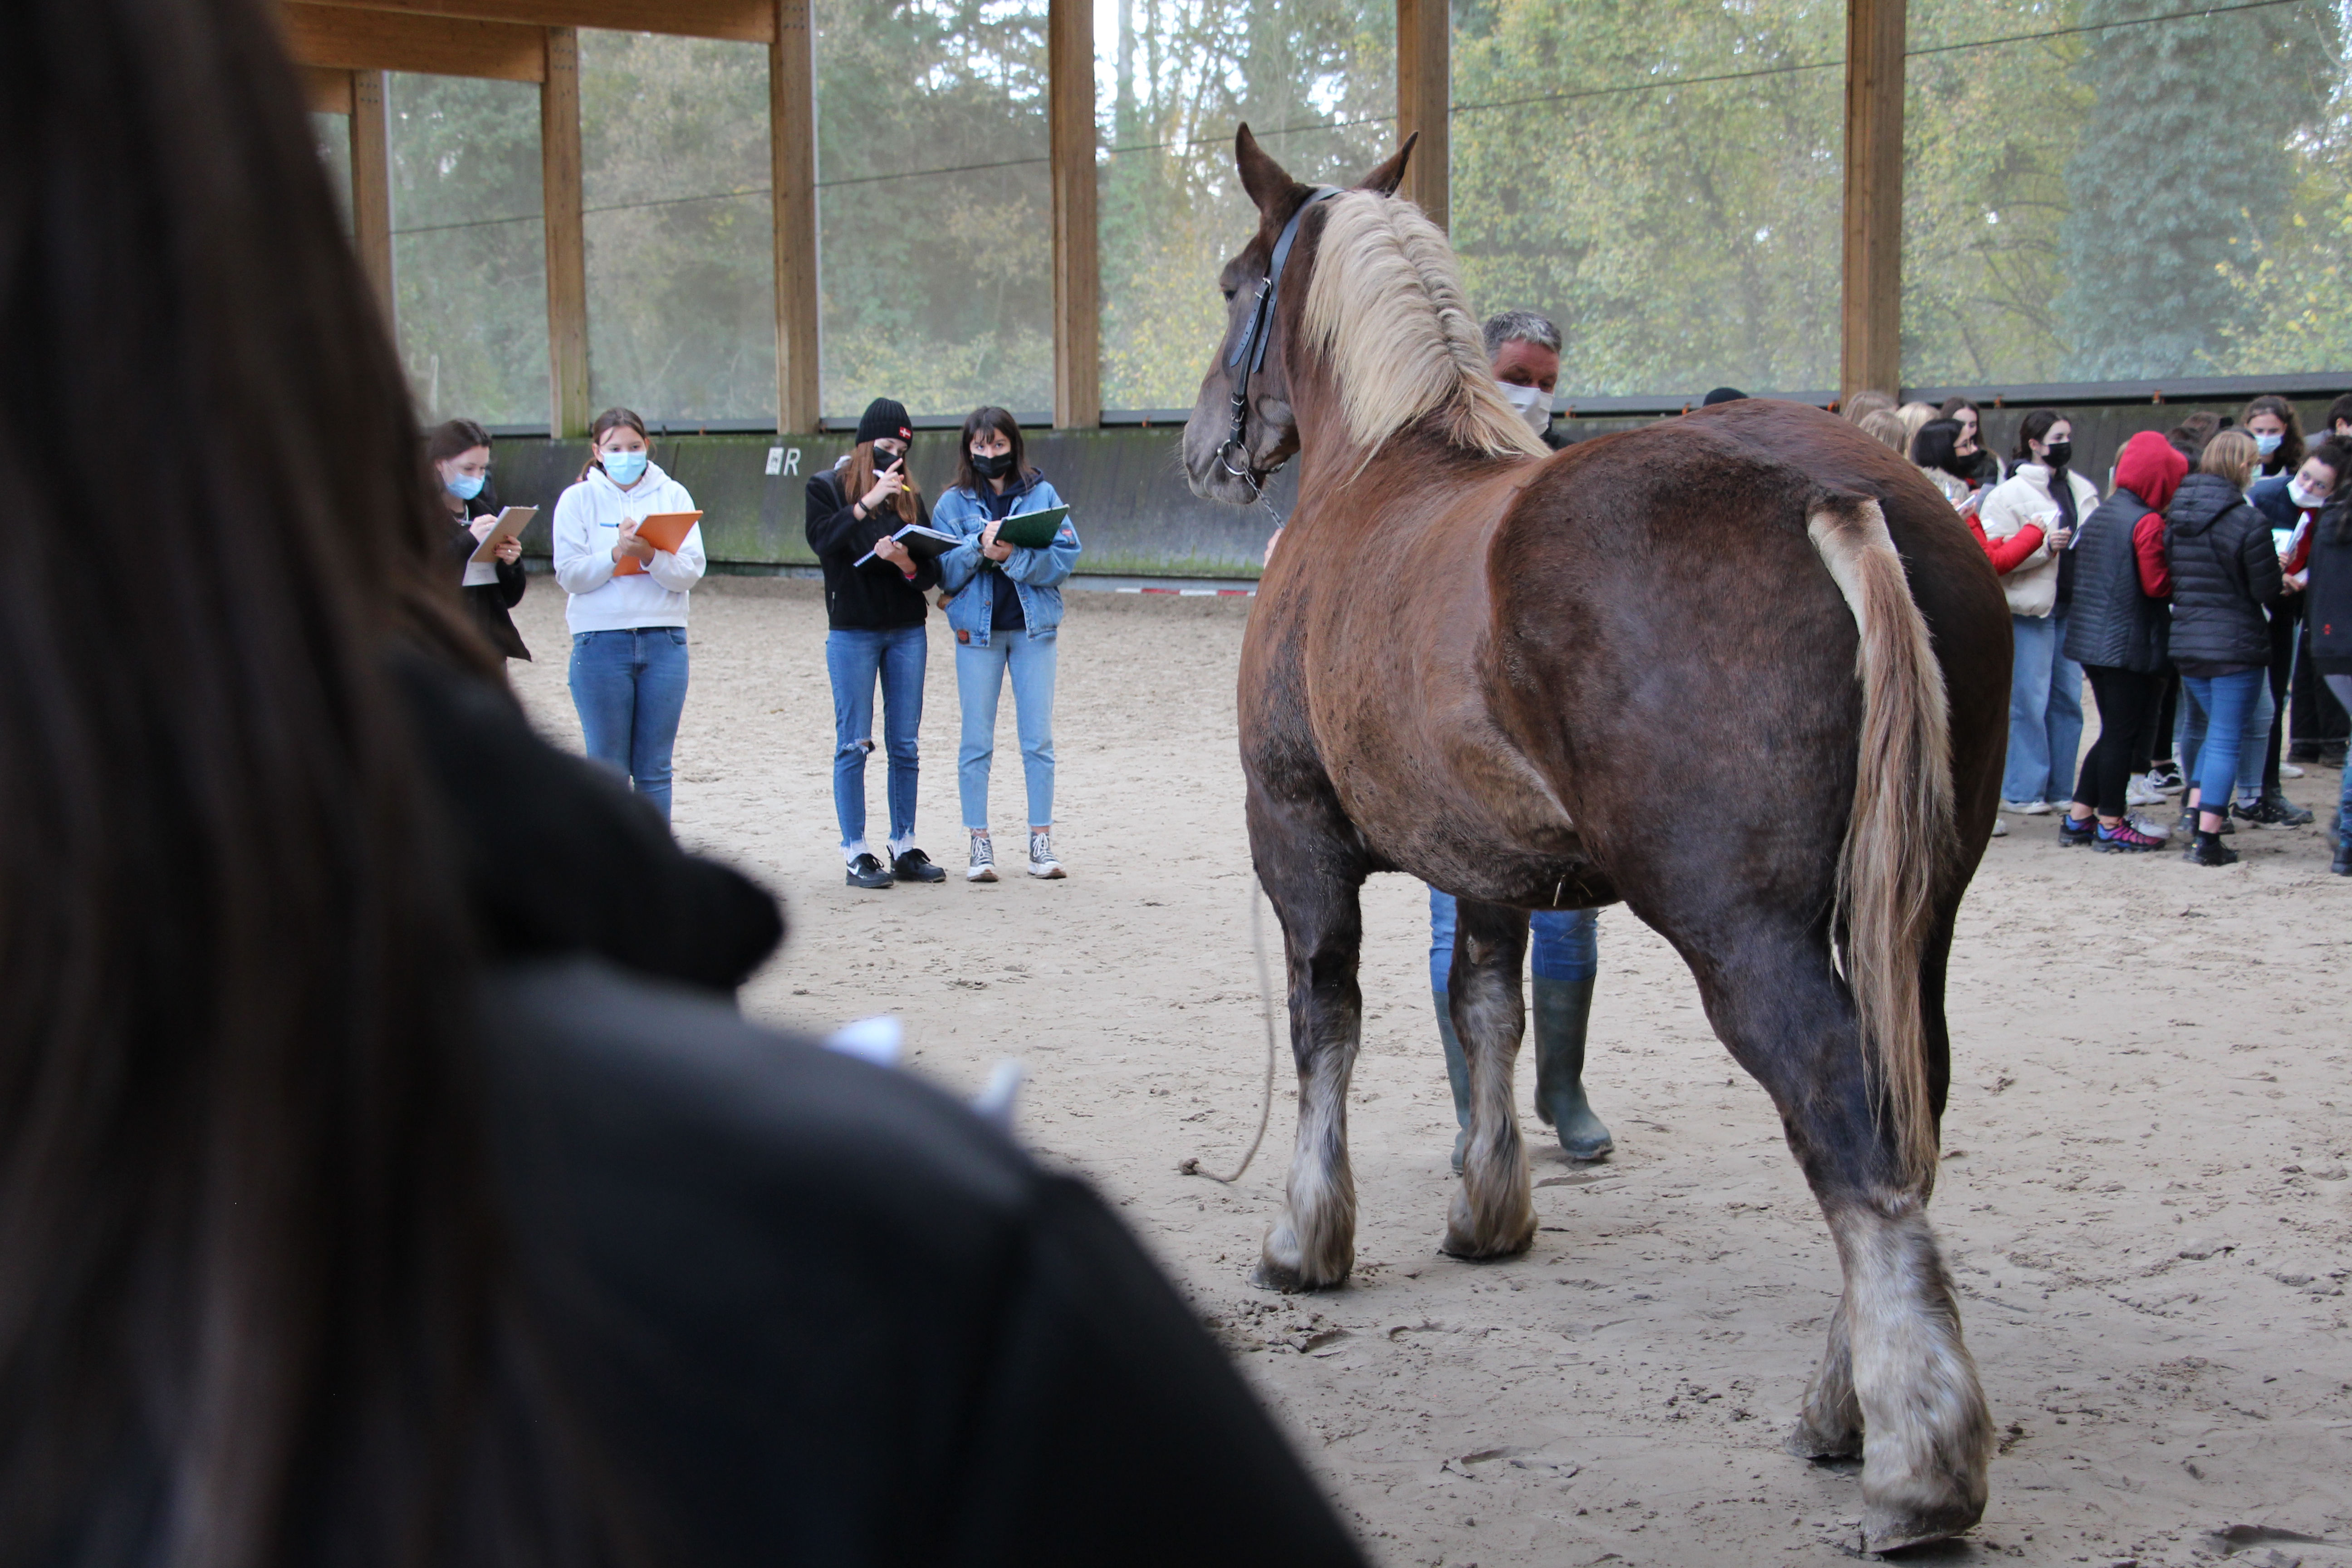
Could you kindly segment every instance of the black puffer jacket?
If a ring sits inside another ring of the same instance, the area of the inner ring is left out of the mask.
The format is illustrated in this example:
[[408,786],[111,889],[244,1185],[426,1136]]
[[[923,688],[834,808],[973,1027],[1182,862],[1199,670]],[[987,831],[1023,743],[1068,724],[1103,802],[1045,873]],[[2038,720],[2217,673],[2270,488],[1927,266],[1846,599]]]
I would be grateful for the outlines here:
[[2078,663],[2153,674],[2168,668],[2167,638],[2168,617],[2165,603],[2143,592],[2134,544],[2134,528],[2152,510],[2141,498],[2120,487],[2084,520],[2070,553],[2074,563],[2074,586],[2063,652]]
[[2284,579],[2267,521],[2227,479],[2214,474],[2189,474],[2167,510],[2166,549],[2175,605],[2170,638],[2172,658],[2185,676],[2208,678],[2269,665],[2270,636],[2265,606],[2280,596]]
[[2352,500],[2337,500],[2315,519],[2312,528],[2305,613],[2315,668],[2323,674],[2352,676]]

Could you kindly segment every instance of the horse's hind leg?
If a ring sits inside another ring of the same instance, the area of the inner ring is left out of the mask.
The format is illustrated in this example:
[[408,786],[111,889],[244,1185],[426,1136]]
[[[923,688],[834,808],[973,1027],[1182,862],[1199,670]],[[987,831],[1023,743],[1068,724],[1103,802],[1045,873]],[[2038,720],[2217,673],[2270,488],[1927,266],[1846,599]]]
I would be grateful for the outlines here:
[[1468,1068],[1471,1119],[1461,1183],[1452,1197],[1444,1251],[1466,1259],[1514,1256],[1526,1251],[1537,1232],[1529,1174],[1517,1121],[1512,1073],[1525,1028],[1522,973],[1529,927],[1526,911],[1458,900],[1456,934],[1448,989],[1451,1016]]
[[1299,1096],[1297,1134],[1285,1207],[1265,1234],[1255,1283],[1286,1291],[1341,1284],[1352,1269],[1356,1205],[1347,1145],[1346,1099],[1360,1037],[1361,998],[1357,976],[1362,929],[1359,896],[1362,874],[1322,812],[1270,805],[1253,789],[1249,812],[1252,846],[1259,877],[1283,928],[1287,973],[1287,998]]
[[1955,1290],[1926,1215],[1927,1183],[1905,1180],[1889,1114],[1874,1114],[1853,1009],[1818,933],[1749,931],[1723,945],[1731,951],[1694,957],[1711,1019],[1739,1061],[1770,1091],[1783,1118],[1784,1131],[1824,1213],[1838,1248],[1844,1281],[1825,1357],[1788,1446],[1803,1456],[1862,1453],[1865,1545],[1877,1552],[1956,1534],[1981,1517],[1992,1429],[1972,1360],[1962,1339]]

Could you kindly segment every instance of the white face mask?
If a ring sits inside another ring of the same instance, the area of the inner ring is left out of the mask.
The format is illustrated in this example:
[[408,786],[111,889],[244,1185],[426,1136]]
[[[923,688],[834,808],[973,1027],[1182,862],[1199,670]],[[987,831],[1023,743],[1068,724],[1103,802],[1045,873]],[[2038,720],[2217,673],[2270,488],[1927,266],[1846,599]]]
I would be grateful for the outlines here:
[[2290,480],[2287,489],[2287,493],[2292,503],[2299,509],[2309,510],[2321,506],[2327,499],[2327,495],[2308,490],[2298,477]]
[[1505,398],[1528,424],[1539,438],[1549,428],[1551,414],[1551,395],[1538,387],[1503,382],[1499,387]]

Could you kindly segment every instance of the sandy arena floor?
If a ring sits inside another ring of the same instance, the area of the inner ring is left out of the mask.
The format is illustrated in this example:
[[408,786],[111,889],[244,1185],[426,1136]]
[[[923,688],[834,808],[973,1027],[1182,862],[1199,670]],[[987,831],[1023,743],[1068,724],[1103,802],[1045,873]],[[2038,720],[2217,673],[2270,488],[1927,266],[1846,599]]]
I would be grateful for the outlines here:
[[[1232,683],[1248,603],[1074,594],[1061,644],[1057,844],[1069,880],[966,886],[954,776],[957,715],[950,637],[932,617],[921,837],[953,880],[870,894],[843,887],[829,794],[830,711],[815,584],[728,581],[696,594],[692,685],[677,749],[677,828],[685,843],[745,865],[787,897],[793,936],[745,995],[752,1016],[814,1028],[887,1010],[906,1018],[918,1069],[967,1091],[1008,1056],[1028,1067],[1019,1131],[1042,1156],[1087,1172],[1180,1279],[1383,1563],[1825,1563],[1853,1555],[1860,1499],[1853,1467],[1801,1463],[1777,1447],[1817,1355],[1838,1283],[1832,1247],[1765,1099],[1707,1032],[1687,972],[1622,909],[1606,911],[1589,1087],[1619,1146],[1604,1166],[1570,1167],[1528,1114],[1542,1229],[1528,1258],[1477,1266],[1439,1256],[1453,1121],[1425,986],[1426,908],[1419,883],[1387,876],[1366,889],[1366,1038],[1351,1111],[1363,1218],[1354,1284],[1331,1294],[1285,1299],[1245,1283],[1287,1165],[1291,1074],[1281,1072],[1266,1152],[1234,1190],[1179,1173],[1188,1157],[1229,1171],[1255,1124],[1263,1063]],[[2328,876],[2321,830],[2238,833],[2245,865],[2216,873],[2175,859],[2062,853],[2050,818],[2023,818],[1992,847],[1963,916],[1950,997],[1957,1066],[1936,1215],[1963,1289],[1967,1328],[2002,1435],[1985,1522],[1969,1539],[1910,1560],[2121,1563],[2352,1563],[2352,1352],[2345,1291],[2352,1237],[2352,884]],[[558,591],[538,578],[517,617],[543,662],[515,668],[527,703],[550,733],[576,747]],[[1007,695],[994,786],[1000,844],[1017,865],[1023,802]],[[2326,820],[2338,775],[2317,768],[2288,791]]]

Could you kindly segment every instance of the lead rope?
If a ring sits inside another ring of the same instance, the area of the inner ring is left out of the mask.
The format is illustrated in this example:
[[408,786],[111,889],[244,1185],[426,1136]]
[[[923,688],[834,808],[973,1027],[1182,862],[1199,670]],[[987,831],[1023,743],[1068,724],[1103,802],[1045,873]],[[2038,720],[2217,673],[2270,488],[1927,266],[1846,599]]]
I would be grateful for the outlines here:
[[1263,934],[1260,890],[1254,877],[1250,891],[1252,937],[1261,995],[1261,1008],[1266,1051],[1260,1118],[1255,1133],[1237,1169],[1230,1175],[1221,1176],[1201,1168],[1197,1156],[1186,1159],[1179,1168],[1181,1174],[1203,1176],[1221,1184],[1234,1185],[1246,1173],[1262,1145],[1269,1122],[1277,1050],[1271,999],[1271,987]]

